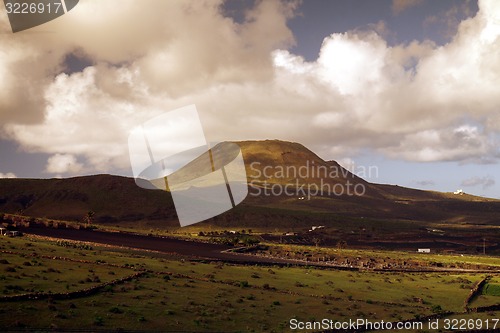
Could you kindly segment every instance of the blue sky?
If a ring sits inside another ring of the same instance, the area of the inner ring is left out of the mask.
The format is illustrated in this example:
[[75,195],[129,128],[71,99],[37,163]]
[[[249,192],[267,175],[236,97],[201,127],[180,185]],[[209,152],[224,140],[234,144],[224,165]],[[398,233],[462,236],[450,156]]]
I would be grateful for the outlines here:
[[0,103],[0,176],[33,177],[63,177],[100,173],[131,175],[127,151],[127,136],[131,128],[160,113],[194,103],[198,108],[209,140],[278,139],[301,142],[325,159],[333,159],[348,167],[376,166],[379,172],[367,180],[449,192],[460,188],[477,195],[500,198],[499,148],[500,123],[500,7],[496,1],[423,0],[269,1],[230,0],[220,1],[151,2],[148,6],[125,0],[89,1],[81,3],[66,15],[39,27],[15,35],[10,32],[6,15],[0,10]]

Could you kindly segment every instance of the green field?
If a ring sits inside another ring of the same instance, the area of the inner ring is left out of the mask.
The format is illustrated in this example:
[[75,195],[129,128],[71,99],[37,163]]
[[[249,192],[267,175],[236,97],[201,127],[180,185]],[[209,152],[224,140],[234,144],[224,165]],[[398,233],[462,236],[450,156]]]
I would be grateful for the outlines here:
[[[172,331],[235,331],[272,332],[289,331],[289,322],[292,317],[304,322],[326,318],[340,321],[361,318],[392,321],[422,317],[443,311],[462,312],[465,300],[474,284],[483,278],[486,274],[416,273],[398,273],[343,271],[305,267],[274,267],[231,265],[218,262],[204,263],[172,258],[160,253],[151,253],[72,242],[61,242],[25,236],[21,238],[0,237],[0,327],[7,329],[29,328],[129,329]],[[57,295],[100,286],[110,281],[123,278],[145,270],[145,275],[124,282],[102,287],[89,296],[60,299],[56,296],[35,300],[7,300],[14,295],[40,293]],[[482,302],[481,297],[485,296],[500,302],[500,297],[490,295],[496,286],[473,302]],[[500,261],[488,258],[488,265],[497,265]],[[495,286],[500,282],[494,278],[489,282]],[[372,253],[378,257],[390,253]],[[473,257],[463,259],[474,261]],[[458,259],[451,256],[450,261]]]

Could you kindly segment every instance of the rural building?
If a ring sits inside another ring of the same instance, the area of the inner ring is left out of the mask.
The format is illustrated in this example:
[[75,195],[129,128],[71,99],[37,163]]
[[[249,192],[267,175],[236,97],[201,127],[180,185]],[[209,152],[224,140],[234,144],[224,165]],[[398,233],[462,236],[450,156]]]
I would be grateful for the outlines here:
[[459,189],[453,192],[455,195],[463,195],[464,193],[465,192],[461,189]]
[[420,253],[430,253],[430,249],[426,248],[428,249],[423,248],[422,249],[418,249],[417,252]]
[[0,227],[0,235],[6,235],[7,233],[7,232],[6,228]]

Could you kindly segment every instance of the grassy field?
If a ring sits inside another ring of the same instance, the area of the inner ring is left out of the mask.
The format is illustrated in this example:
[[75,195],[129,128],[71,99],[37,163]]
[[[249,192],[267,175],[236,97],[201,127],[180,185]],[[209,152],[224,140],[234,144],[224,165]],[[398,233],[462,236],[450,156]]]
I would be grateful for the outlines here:
[[[304,267],[273,267],[230,265],[218,262],[204,263],[169,257],[164,254],[92,245],[76,242],[63,242],[25,236],[21,238],[0,237],[0,326],[5,330],[23,328],[61,329],[80,328],[91,330],[130,329],[170,331],[211,331],[274,332],[289,331],[289,322],[292,317],[304,322],[326,318],[340,321],[360,318],[394,321],[425,316],[444,311],[461,312],[471,287],[486,274],[352,272]],[[477,298],[472,305],[477,306],[487,298],[488,305],[500,301],[494,286],[488,293]],[[55,295],[75,292],[87,288],[97,288],[97,292],[91,295],[61,299]],[[32,293],[54,294],[38,300],[7,300],[11,296]],[[493,258],[466,257],[462,260],[486,262],[490,265],[498,265],[500,261]],[[142,271],[146,272],[142,276],[111,285],[104,285]],[[379,252],[360,253],[364,255],[388,256],[392,253]],[[460,260],[456,257],[438,256],[442,260]],[[495,286],[500,283],[497,276],[488,282]],[[476,316],[496,316],[491,314],[476,314]]]

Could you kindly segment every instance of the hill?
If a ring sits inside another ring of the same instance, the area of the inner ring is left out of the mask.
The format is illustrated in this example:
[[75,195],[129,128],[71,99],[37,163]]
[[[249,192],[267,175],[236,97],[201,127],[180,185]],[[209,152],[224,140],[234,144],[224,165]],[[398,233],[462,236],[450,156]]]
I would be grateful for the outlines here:
[[[229,225],[285,228],[306,227],[314,223],[337,226],[342,221],[350,221],[355,224],[360,221],[375,220],[394,221],[459,222],[477,224],[500,224],[500,202],[471,196],[454,196],[444,193],[418,190],[390,185],[371,184],[353,174],[334,161],[325,161],[301,144],[274,140],[237,142],[243,154],[249,185],[249,194],[242,204],[230,211],[205,222],[223,226]],[[157,226],[179,226],[170,192],[144,189],[137,186],[132,178],[108,175],[95,175],[61,179],[0,179],[0,212],[17,213],[31,216],[80,221],[90,211],[95,212],[95,223],[128,224],[140,221],[157,221]],[[190,170],[201,170],[194,160]],[[213,149],[215,155],[220,146]]]

